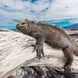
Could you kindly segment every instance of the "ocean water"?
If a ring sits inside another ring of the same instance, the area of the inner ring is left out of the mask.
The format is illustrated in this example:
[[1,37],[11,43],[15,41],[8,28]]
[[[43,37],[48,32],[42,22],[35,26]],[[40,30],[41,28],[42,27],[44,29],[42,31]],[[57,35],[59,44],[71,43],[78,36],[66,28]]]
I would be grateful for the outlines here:
[[15,31],[16,30],[16,26],[0,26],[0,29],[5,29],[14,30]]

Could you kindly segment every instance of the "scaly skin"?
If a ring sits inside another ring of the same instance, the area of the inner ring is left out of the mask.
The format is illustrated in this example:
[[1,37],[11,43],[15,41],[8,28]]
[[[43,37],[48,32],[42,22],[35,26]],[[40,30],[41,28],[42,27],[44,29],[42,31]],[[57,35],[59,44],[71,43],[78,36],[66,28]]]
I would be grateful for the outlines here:
[[[35,47],[37,54],[37,56],[40,60],[41,56],[44,56],[43,47],[43,43],[45,42],[51,46],[52,47],[57,49],[61,49],[63,52],[65,56],[66,60],[64,67],[65,71],[65,73],[67,73],[71,71],[71,67],[73,60],[73,56],[74,50],[72,46],[72,42],[73,43],[71,39],[70,38],[70,37],[62,28],[48,24],[42,23],[35,23],[34,21],[26,20],[28,19],[21,21],[16,25],[18,26],[16,26],[18,30],[25,34],[29,35],[35,38],[36,38],[36,42]],[[78,55],[78,51],[76,54]]]

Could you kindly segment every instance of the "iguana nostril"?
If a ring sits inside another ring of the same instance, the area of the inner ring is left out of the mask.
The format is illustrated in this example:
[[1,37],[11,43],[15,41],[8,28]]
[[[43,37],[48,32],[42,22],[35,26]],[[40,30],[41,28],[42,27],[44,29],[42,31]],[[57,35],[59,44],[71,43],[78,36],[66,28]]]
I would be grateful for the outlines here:
[[17,29],[19,29],[19,24],[16,25]]
[[20,24],[15,25],[18,26]]

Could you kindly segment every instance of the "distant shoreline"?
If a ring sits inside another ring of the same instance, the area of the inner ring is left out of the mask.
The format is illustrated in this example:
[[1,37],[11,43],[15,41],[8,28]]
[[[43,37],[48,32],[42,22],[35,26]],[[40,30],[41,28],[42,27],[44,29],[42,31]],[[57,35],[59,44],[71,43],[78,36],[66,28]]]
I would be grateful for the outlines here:
[[[16,26],[0,26],[0,31],[2,29],[6,29],[16,31]],[[66,30],[74,31],[78,30],[78,29],[68,29],[62,28]]]
[[16,31],[16,26],[0,26],[0,29],[5,29],[12,30]]

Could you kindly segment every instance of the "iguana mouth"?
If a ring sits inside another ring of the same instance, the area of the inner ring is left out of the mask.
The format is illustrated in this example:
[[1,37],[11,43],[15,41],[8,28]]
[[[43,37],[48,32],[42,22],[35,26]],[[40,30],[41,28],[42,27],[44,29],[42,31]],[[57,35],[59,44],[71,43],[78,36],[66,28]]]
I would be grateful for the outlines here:
[[25,28],[25,26],[20,26],[18,23],[16,26],[18,30],[21,30]]

